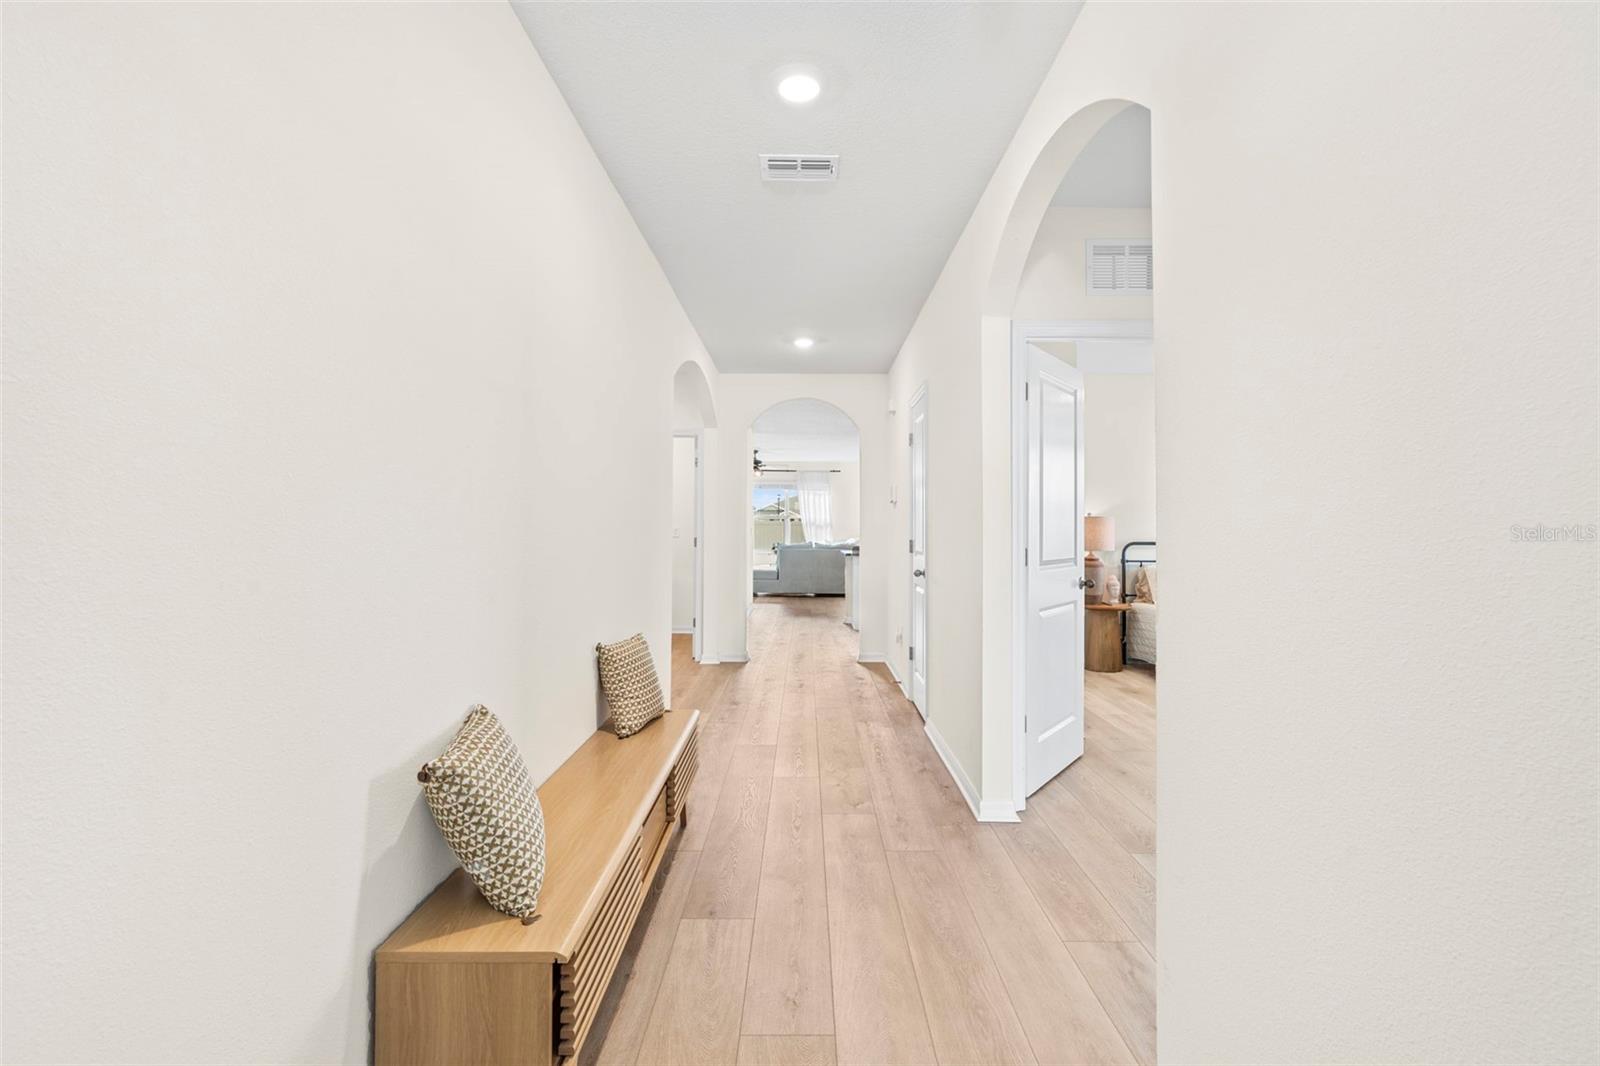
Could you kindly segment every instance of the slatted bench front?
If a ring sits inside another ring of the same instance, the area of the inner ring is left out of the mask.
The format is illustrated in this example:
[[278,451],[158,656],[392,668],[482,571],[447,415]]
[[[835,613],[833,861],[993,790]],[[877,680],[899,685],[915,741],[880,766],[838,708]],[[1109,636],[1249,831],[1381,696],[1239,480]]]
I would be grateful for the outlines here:
[[631,738],[620,739],[608,731],[597,732],[538,790],[546,821],[547,868],[536,921],[527,925],[493,910],[458,869],[376,950],[375,1060],[381,1066],[488,1063],[554,1063],[579,1054],[652,882],[687,814],[687,796],[698,764],[697,710],[671,711]]

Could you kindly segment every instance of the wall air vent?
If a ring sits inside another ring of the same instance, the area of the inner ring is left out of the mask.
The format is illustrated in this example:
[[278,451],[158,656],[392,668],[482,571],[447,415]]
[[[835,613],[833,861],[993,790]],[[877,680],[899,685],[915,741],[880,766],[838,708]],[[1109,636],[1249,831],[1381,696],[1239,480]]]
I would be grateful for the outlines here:
[[769,181],[835,181],[838,175],[839,155],[762,154],[759,156],[763,179]]
[[1150,294],[1153,290],[1153,246],[1148,238],[1127,240],[1090,239],[1086,242],[1087,252],[1086,272],[1087,290],[1090,295],[1123,294]]

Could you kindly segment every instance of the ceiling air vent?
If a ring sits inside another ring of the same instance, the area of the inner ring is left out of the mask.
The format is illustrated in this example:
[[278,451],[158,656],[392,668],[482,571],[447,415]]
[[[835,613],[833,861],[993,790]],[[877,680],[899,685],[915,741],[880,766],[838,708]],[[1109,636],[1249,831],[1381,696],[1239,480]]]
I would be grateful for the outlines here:
[[763,179],[769,181],[833,181],[837,179],[839,155],[761,154],[760,159]]
[[1086,242],[1087,252],[1086,273],[1088,294],[1093,295],[1122,294],[1150,294],[1153,290],[1153,248],[1149,238],[1130,240],[1115,240],[1093,239]]

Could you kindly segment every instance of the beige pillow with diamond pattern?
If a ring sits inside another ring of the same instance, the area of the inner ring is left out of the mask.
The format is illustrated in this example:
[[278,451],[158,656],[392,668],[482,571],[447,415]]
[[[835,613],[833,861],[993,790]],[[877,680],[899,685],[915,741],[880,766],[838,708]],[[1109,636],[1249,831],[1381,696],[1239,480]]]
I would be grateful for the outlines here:
[[497,910],[530,922],[535,913],[546,865],[544,820],[537,793],[518,749],[492,712],[480,705],[474,707],[447,750],[418,773],[432,815],[453,852],[487,901]]
[[1155,579],[1154,568],[1141,566],[1136,572],[1134,586],[1135,602],[1151,604],[1155,603]]
[[613,727],[618,737],[625,737],[638,732],[665,711],[665,704],[648,645],[641,633],[613,644],[596,644],[601,684],[610,710]]

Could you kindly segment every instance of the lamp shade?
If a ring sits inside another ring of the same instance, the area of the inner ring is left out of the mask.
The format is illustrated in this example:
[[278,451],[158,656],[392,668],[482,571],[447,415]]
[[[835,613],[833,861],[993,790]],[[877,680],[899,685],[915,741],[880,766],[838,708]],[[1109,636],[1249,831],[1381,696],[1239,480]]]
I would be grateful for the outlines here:
[[1109,551],[1115,549],[1115,529],[1113,517],[1088,515],[1084,520],[1085,551]]

